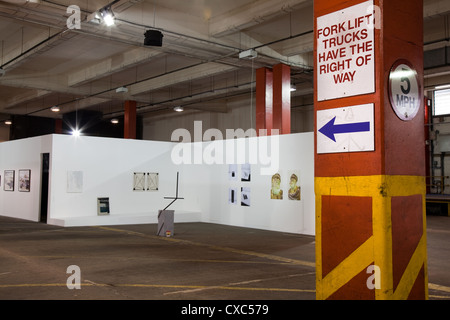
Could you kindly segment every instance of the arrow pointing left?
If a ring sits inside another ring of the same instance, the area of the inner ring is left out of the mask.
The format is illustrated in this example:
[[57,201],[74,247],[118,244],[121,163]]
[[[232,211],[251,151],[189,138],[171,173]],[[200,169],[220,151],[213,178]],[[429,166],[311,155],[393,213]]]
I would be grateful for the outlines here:
[[319,131],[321,133],[336,143],[335,134],[353,133],[362,132],[366,132],[370,131],[370,122],[363,122],[344,124],[335,124],[336,116],[323,126]]

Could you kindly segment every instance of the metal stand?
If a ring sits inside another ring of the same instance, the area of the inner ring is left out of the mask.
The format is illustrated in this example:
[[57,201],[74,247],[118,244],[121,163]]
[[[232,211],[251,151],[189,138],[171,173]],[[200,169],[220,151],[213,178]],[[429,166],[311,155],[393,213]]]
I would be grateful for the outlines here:
[[157,235],[160,236],[164,236],[168,237],[173,235],[174,223],[174,210],[167,210],[174,202],[180,199],[185,199],[178,196],[179,173],[178,171],[177,173],[176,188],[176,193],[175,197],[164,197],[164,199],[170,199],[174,200],[170,202],[164,209],[159,211],[158,216],[158,230]]

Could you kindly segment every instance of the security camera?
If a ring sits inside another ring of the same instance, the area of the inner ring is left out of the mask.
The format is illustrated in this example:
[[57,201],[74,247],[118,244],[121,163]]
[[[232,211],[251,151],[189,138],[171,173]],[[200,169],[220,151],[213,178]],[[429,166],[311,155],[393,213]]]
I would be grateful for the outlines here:
[[4,75],[5,74],[5,70],[1,68],[0,69],[0,77]]

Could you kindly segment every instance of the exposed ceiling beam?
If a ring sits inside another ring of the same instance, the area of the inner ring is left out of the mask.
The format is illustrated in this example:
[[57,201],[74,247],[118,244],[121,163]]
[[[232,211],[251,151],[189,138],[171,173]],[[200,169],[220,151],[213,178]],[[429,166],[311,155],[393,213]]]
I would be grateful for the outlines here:
[[103,60],[95,64],[73,72],[68,75],[68,85],[72,87],[79,86],[91,81],[96,80],[101,78],[145,62],[157,56],[163,54],[159,51],[153,50],[146,48],[135,48],[128,51]]
[[280,15],[286,14],[311,2],[308,0],[291,0],[283,1],[281,5],[280,0],[260,0],[244,5],[224,14],[211,18],[209,30],[212,37],[222,37],[254,26]]
[[185,68],[181,70],[174,72],[168,73],[158,77],[140,82],[132,85],[128,87],[130,95],[137,95],[142,93],[147,92],[166,87],[179,83],[211,76],[225,72],[234,70],[235,67],[225,65],[217,63],[209,62]]

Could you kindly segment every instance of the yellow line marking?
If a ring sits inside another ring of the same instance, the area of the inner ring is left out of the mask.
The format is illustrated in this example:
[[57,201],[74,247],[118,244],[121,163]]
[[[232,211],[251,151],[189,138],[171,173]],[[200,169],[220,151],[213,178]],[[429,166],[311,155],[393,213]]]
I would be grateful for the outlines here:
[[[209,289],[230,290],[251,291],[265,291],[288,292],[307,292],[314,293],[315,290],[294,289],[278,288],[269,288],[247,287],[214,286],[184,285],[168,285],[146,284],[109,284],[87,283],[82,283],[80,287],[121,287],[144,288],[167,288],[190,289],[194,289],[198,290]],[[66,287],[66,284],[56,283],[50,283],[48,284],[18,284],[0,285],[0,288],[15,288],[38,287]]]
[[440,285],[429,283],[428,286],[429,289],[434,290],[450,293],[450,287]]
[[115,228],[107,227],[94,227],[101,229],[109,231],[124,233],[131,235],[153,239],[158,240],[184,244],[196,246],[205,247],[216,250],[228,252],[241,254],[250,256],[254,256],[270,260],[292,264],[306,266],[315,268],[315,262],[306,261],[287,258],[274,255],[260,253],[252,251],[243,250],[226,247],[218,246],[191,241],[187,240],[156,236],[148,235],[142,233]]
[[[149,257],[127,257],[127,260],[149,260],[156,261],[156,260],[160,261],[183,262],[192,262],[215,263],[219,263],[242,264],[257,264],[280,265],[286,265],[290,263],[284,262],[269,262],[259,261],[237,260],[218,260],[196,259],[179,259],[171,258]],[[32,258],[54,259],[56,258],[63,259],[67,258],[74,259],[106,259],[102,256],[66,256],[62,255],[60,256],[56,255],[48,256],[41,256],[25,256],[23,257]],[[118,259],[123,259],[123,256],[111,256],[107,258],[111,260]],[[0,272],[0,277],[2,274]]]
[[430,298],[439,299],[445,299],[450,300],[450,296],[443,296],[433,295],[429,295]]

